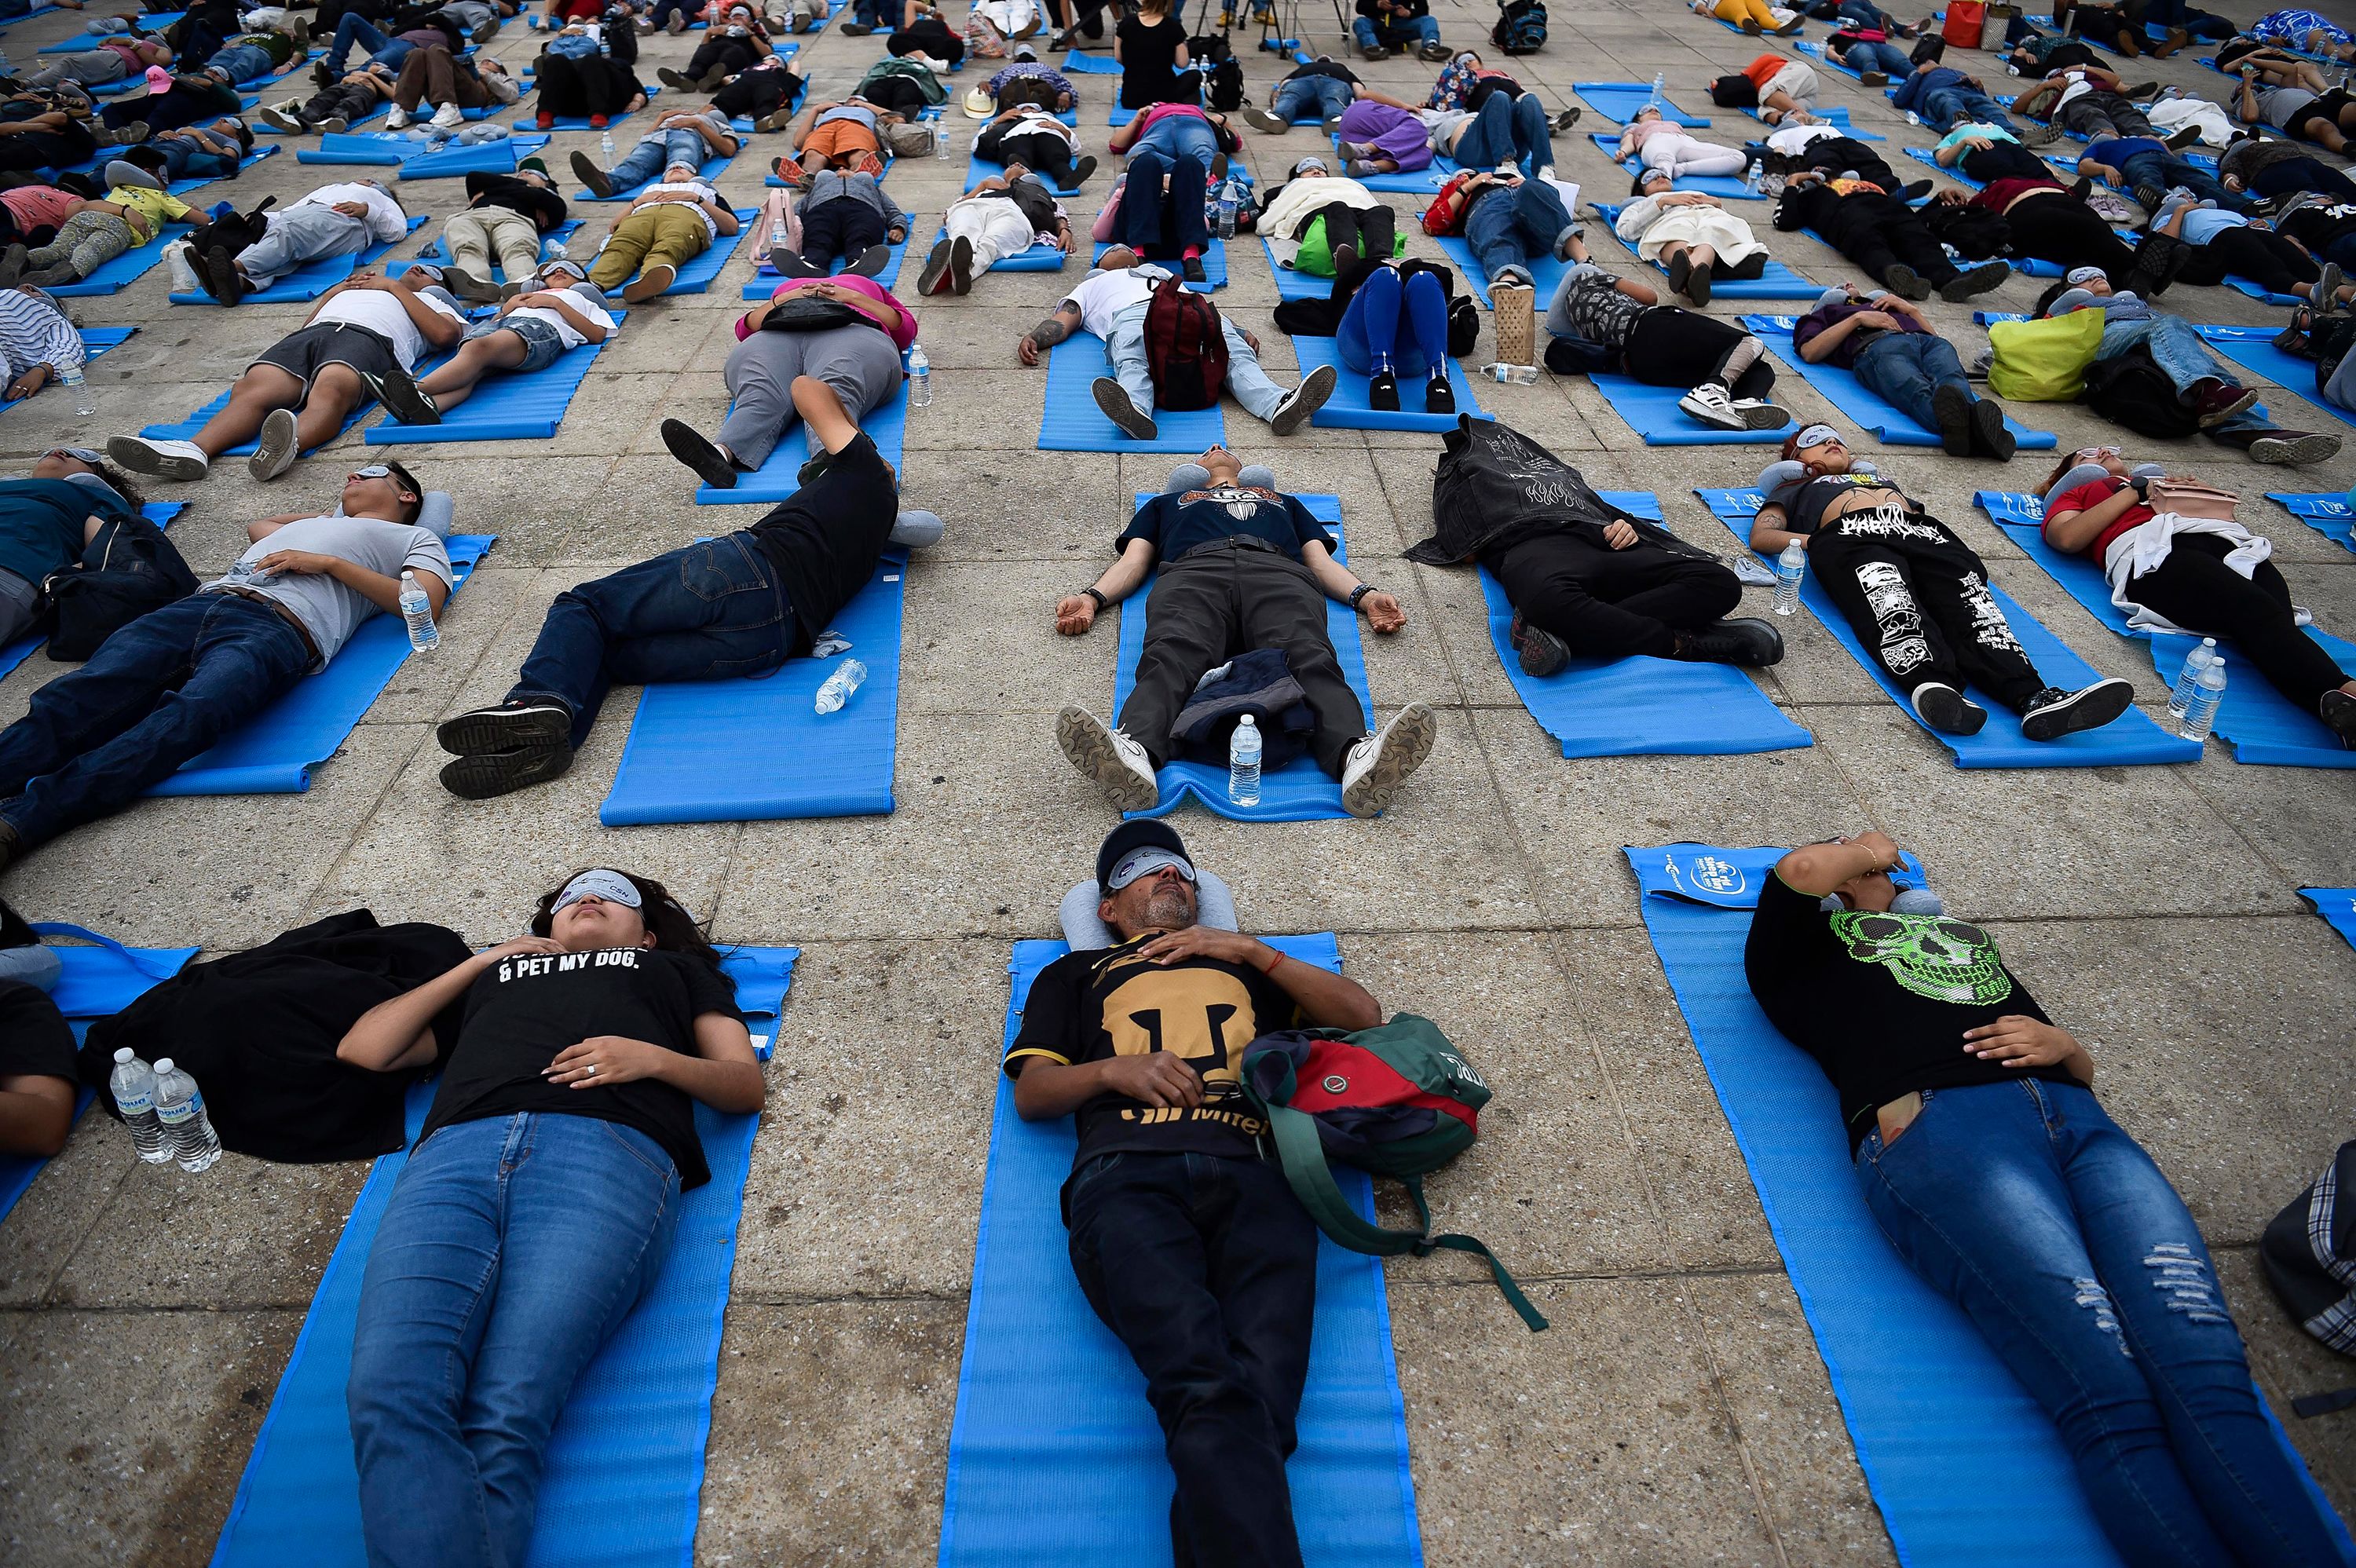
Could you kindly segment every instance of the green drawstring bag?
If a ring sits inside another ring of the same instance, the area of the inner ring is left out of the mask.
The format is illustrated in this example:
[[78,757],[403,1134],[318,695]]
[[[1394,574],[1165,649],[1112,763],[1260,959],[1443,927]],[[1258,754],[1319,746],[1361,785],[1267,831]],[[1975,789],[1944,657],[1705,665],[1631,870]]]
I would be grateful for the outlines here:
[[2083,389],[2085,371],[2097,356],[2104,325],[2104,312],[2088,307],[2054,319],[1994,323],[1987,328],[1994,357],[1988,381],[1990,392],[2009,401],[2075,401]]
[[[1336,273],[1326,238],[1324,219],[1321,216],[1312,220],[1301,237],[1293,270],[1312,275],[1330,278]],[[1404,235],[1395,235],[1393,259],[1405,255],[1406,243]]]

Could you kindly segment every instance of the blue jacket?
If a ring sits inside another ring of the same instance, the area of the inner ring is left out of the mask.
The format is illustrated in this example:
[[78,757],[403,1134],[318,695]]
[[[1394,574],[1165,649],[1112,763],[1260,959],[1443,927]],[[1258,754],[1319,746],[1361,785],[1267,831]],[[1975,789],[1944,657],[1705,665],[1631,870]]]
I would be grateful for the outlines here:
[[1965,73],[1956,69],[1942,65],[1911,76],[1896,89],[1892,101],[1901,110],[1914,109],[1924,95],[1941,89],[1961,84]]

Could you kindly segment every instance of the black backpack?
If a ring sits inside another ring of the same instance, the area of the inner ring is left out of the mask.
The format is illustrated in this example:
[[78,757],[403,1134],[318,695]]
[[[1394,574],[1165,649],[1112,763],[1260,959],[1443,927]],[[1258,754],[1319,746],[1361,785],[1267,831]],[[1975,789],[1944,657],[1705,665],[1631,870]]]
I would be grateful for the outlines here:
[[[2320,1176],[2269,1224],[2260,1241],[2259,1254],[2264,1273],[2281,1302],[2301,1328],[2326,1346],[2343,1354],[2356,1355],[2356,1201],[2340,1202],[2340,1187],[2356,1187],[2356,1139],[2342,1145]],[[2292,1407],[2298,1415],[2308,1418],[2356,1404],[2356,1387],[2296,1398]]]
[[2179,400],[2176,387],[2140,344],[2125,354],[2112,358],[2097,358],[2087,368],[2080,401],[2109,421],[2147,438],[2169,440],[2189,438],[2199,429],[2197,413]]
[[1242,109],[1245,100],[1245,80],[1242,68],[1226,37],[1207,34],[1188,39],[1189,56],[1205,73],[1206,105],[1215,112],[1232,112]]
[[251,213],[230,212],[212,220],[205,234],[205,248],[220,247],[234,256],[259,240],[266,231],[265,213],[278,199],[273,196],[263,198]]
[[1512,56],[1536,53],[1545,46],[1547,37],[1547,15],[1543,0],[1501,0],[1500,14],[1491,31],[1491,41],[1506,55]]
[[87,660],[109,636],[139,616],[194,593],[198,584],[187,564],[158,526],[143,516],[116,517],[103,524],[79,560],[45,580],[43,622],[48,633],[48,656],[61,662]]

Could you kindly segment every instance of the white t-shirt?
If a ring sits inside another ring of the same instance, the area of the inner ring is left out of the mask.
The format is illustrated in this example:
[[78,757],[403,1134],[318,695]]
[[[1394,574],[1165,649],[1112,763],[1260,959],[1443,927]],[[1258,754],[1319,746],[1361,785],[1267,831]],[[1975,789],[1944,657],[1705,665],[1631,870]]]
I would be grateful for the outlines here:
[[1034,104],[1023,106],[1023,112],[1017,119],[1008,122],[1002,134],[1025,135],[1039,133],[1057,134],[1068,146],[1077,149],[1076,133],[1046,109]]
[[1773,150],[1787,155],[1796,155],[1813,142],[1839,136],[1847,133],[1837,127],[1824,124],[1794,124],[1778,128],[1767,137],[1765,144]]
[[706,228],[708,239],[716,240],[718,232],[712,215],[696,203],[710,202],[717,206],[719,199],[717,193],[712,187],[701,182],[658,183],[648,186],[640,197],[665,197],[679,198],[677,204],[691,206]]
[[[523,306],[509,311],[501,320],[503,325],[523,317],[544,322],[556,329],[564,347],[567,350],[587,344],[587,337],[558,310],[543,306]],[[594,286],[575,285],[562,292],[571,296],[568,302],[572,309],[589,321],[611,330],[616,325],[614,317],[591,297]]]
[[1095,272],[1074,289],[1065,301],[1080,310],[1084,330],[1108,338],[1117,317],[1124,311],[1149,302],[1156,286],[1170,274],[1157,266],[1142,265],[1132,268]]
[[[348,325],[371,330],[391,342],[399,363],[404,370],[412,369],[426,346],[423,336],[403,305],[402,298],[390,290],[354,288],[339,293],[324,304],[311,325]],[[457,312],[430,292],[420,292],[413,296],[455,323],[464,320]]]
[[324,661],[330,660],[378,607],[359,592],[324,574],[253,575],[253,565],[276,550],[297,550],[334,556],[397,581],[403,571],[429,573],[454,586],[455,573],[443,540],[424,527],[365,517],[327,516],[292,521],[248,547],[230,573],[205,585],[207,592],[232,587],[264,595],[287,606],[303,624]]
[[375,185],[355,181],[327,186],[302,197],[293,205],[319,205],[332,207],[348,202],[363,202],[369,208],[366,220],[374,238],[381,243],[402,240],[408,231],[407,216],[400,205],[389,193]]

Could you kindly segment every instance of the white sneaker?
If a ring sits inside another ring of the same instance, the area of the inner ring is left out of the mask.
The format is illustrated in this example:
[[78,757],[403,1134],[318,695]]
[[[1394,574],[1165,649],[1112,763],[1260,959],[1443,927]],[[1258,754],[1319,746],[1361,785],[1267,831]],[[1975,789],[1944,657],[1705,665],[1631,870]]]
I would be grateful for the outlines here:
[[406,128],[412,122],[412,115],[396,104],[390,108],[386,122],[387,128],[391,130],[399,130]]
[[1698,421],[1726,430],[1741,431],[1751,428],[1743,413],[1734,408],[1728,393],[1715,383],[1707,383],[1692,389],[1679,400],[1678,407]]
[[890,543],[911,549],[928,547],[937,543],[945,533],[945,521],[935,512],[918,509],[904,509],[899,511],[889,535]]
[[296,417],[291,409],[280,408],[268,412],[256,436],[256,449],[248,458],[248,470],[254,480],[264,483],[276,479],[289,468],[299,454],[299,435]]
[[455,130],[464,123],[463,111],[455,103],[441,105],[432,116],[429,124],[435,128]]
[[141,436],[116,436],[107,442],[107,453],[111,460],[131,472],[178,481],[193,481],[207,476],[210,461],[202,449],[190,441],[178,439],[153,439]]
[[1158,804],[1159,789],[1152,763],[1142,747],[1120,730],[1111,728],[1083,709],[1068,706],[1059,716],[1056,730],[1057,742],[1074,766],[1101,787],[1117,806],[1124,812],[1148,810]]
[[1345,810],[1357,818],[1375,816],[1387,805],[1400,784],[1426,760],[1437,737],[1437,718],[1427,705],[1415,701],[1406,706],[1377,734],[1357,741],[1346,757],[1342,784],[1342,802]]

